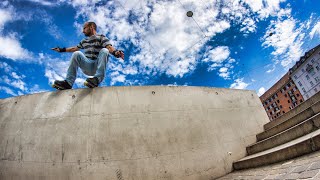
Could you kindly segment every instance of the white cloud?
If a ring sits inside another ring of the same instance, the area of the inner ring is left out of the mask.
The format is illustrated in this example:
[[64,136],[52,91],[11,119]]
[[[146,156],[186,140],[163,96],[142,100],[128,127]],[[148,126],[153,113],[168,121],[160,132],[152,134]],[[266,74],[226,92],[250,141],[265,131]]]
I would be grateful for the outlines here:
[[287,1],[285,0],[246,0],[245,3],[247,3],[249,5],[253,12],[257,12],[259,14],[260,18],[266,18],[269,16],[276,16],[279,11],[281,10],[280,5],[281,3]]
[[226,46],[220,46],[213,49],[206,53],[206,59],[205,57],[204,62],[211,62],[218,63],[222,63],[229,57],[230,53],[230,51],[228,47]]
[[23,48],[22,47],[19,41],[13,36],[8,36],[4,37],[0,37],[0,56],[6,58],[14,60],[25,60],[29,61],[31,58],[32,57],[30,52]]
[[0,90],[5,92],[5,93],[13,96],[17,96],[17,95],[16,92],[15,94],[13,90],[7,87],[1,86],[0,85]]
[[45,77],[47,77],[49,81],[50,84],[54,84],[52,83],[56,80],[64,80],[66,76],[68,65],[69,67],[69,61],[65,61],[59,60],[61,59],[47,57],[45,64]]
[[313,39],[315,35],[319,36],[320,38],[320,22],[317,22],[314,26],[309,34],[310,38]]
[[0,32],[2,31],[5,23],[12,20],[13,18],[11,13],[10,10],[2,9],[0,9]]
[[30,88],[29,93],[34,94],[35,93],[39,93],[49,91],[45,89],[41,89],[38,84],[35,84],[34,86]]
[[242,25],[243,26],[240,30],[240,32],[251,33],[251,32],[255,32],[257,27],[255,24],[255,21],[251,18],[247,18],[243,20]]
[[4,69],[5,73],[8,73],[6,74],[11,73],[11,71],[13,71],[12,67],[5,62],[0,62],[0,68],[3,69]]
[[11,33],[7,35],[4,35],[3,32],[2,32],[6,23],[13,20],[14,18],[14,13],[12,9],[8,8],[9,9],[0,9],[0,57],[2,57],[14,60],[27,60],[29,61],[31,57],[31,53],[24,49],[14,33]]
[[266,91],[264,87],[261,87],[258,91],[257,95],[259,96],[263,95]]
[[243,79],[244,78],[239,78],[237,79],[236,79],[234,83],[231,84],[230,88],[235,89],[245,89],[249,84],[244,82]]
[[229,79],[230,75],[230,72],[227,71],[230,70],[226,67],[223,67],[219,69],[219,76],[225,79]]
[[270,69],[265,72],[267,73],[271,73],[275,71],[276,66],[274,64],[273,67]]
[[10,81],[10,85],[12,85],[14,87],[19,89],[23,91],[27,91],[29,89],[26,87],[26,83],[19,79],[20,80],[15,80],[11,82]]
[[120,74],[122,75],[116,75],[112,76],[111,83],[111,85],[113,85],[117,82],[125,82],[126,79],[124,75]]
[[296,27],[297,21],[290,17],[286,19],[278,18],[278,21],[272,21],[268,28],[266,33],[264,37],[264,41],[262,45],[265,47],[273,47],[274,51],[271,54],[276,57],[274,58],[280,61],[282,66],[287,67],[294,62],[299,59],[299,58],[303,52],[302,47],[303,43],[303,39],[305,35],[302,31],[305,26],[304,24],[299,24],[298,28]]
[[56,2],[52,2],[44,0],[28,0],[35,3],[38,3],[45,6],[53,6],[59,4]]

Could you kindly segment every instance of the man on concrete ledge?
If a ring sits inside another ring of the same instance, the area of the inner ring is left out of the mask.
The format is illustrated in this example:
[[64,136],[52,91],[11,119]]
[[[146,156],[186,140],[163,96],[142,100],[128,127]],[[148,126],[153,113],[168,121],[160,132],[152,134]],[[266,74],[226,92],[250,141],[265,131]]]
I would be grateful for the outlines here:
[[[118,58],[124,59],[124,55],[123,51],[115,49],[111,44],[109,40],[103,35],[99,35],[96,33],[97,27],[94,22],[86,22],[83,27],[83,33],[86,37],[78,45],[74,47],[64,48],[57,47],[51,49],[58,52],[74,52],[72,55],[67,73],[66,79],[62,81],[56,80],[52,86],[53,87],[60,90],[71,89],[76,78],[77,74],[78,67],[80,67],[84,74],[89,76],[93,76],[93,78],[87,78],[84,85],[90,88],[96,87],[103,81],[105,74],[109,54],[111,54]],[[84,54],[79,50],[84,48]]]

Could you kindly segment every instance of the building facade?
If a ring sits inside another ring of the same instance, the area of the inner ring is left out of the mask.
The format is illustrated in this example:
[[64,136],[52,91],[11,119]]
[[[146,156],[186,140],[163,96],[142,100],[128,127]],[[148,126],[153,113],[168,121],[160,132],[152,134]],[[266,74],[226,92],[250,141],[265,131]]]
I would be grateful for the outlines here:
[[261,96],[260,95],[260,99],[267,114],[270,120],[273,120],[279,117],[292,109],[304,101],[303,97],[294,82],[291,78],[289,72],[288,72],[275,84]]
[[299,61],[297,61],[295,65],[289,70],[291,78],[293,79],[294,83],[295,83],[302,94],[303,98],[306,100],[313,96],[315,94],[320,90],[320,45],[318,45],[318,46],[308,51],[305,55],[301,57]]

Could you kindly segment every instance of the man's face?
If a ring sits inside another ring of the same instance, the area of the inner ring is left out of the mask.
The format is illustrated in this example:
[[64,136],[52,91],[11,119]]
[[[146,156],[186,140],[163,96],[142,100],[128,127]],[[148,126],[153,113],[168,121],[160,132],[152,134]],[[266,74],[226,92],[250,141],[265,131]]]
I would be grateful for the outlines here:
[[88,23],[85,23],[83,27],[83,34],[86,36],[91,36],[92,32],[92,27],[89,26]]

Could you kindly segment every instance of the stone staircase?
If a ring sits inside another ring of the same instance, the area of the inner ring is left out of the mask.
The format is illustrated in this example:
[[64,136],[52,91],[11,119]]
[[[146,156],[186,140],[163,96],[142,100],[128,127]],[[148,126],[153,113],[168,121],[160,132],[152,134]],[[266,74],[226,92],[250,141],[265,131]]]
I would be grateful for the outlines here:
[[320,93],[318,93],[295,108],[277,119],[264,125],[264,131],[256,135],[257,142],[251,145],[246,148],[247,156],[233,163],[234,170],[248,169],[271,164],[287,160],[313,152],[320,150]]

